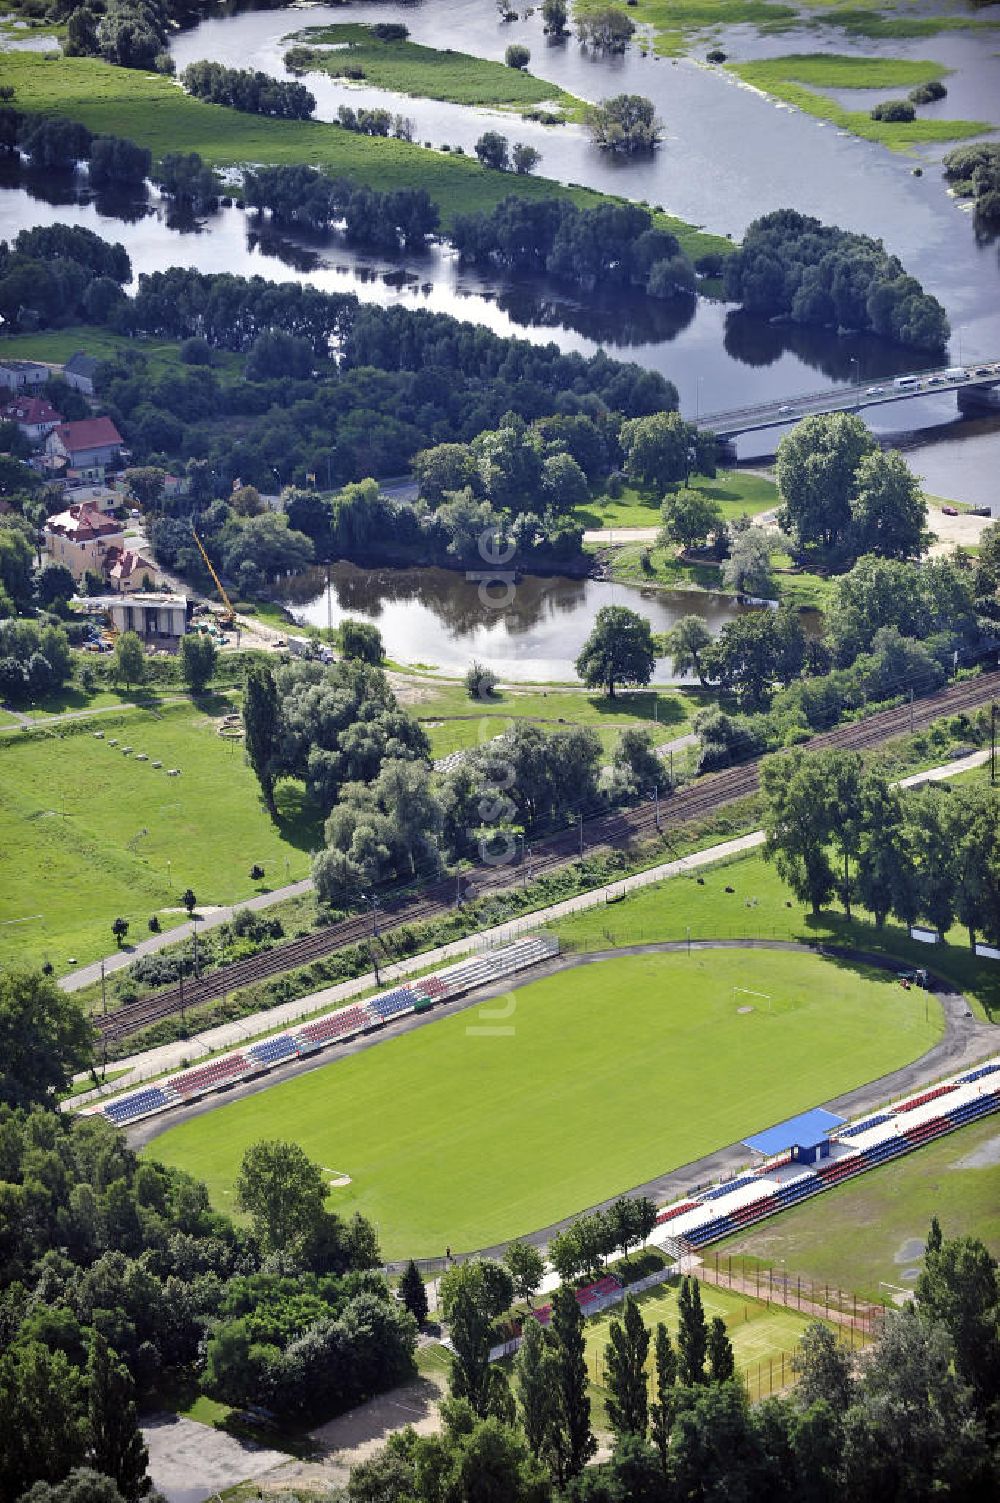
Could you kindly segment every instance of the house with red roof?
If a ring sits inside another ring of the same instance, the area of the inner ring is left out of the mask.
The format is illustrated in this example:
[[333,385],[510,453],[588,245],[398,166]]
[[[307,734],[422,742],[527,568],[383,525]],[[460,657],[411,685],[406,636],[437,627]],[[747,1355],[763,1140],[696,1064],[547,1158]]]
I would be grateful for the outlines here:
[[70,506],[68,510],[49,517],[44,530],[47,550],[53,562],[65,565],[78,581],[89,571],[103,575],[106,571],[109,553],[117,556],[122,550],[124,539],[123,524],[114,518],[101,512],[95,504],[85,502]]
[[38,443],[63,422],[62,417],[47,400],[34,396],[21,396],[0,405],[0,421],[15,423],[22,435],[32,443]]
[[106,467],[116,464],[122,455],[123,440],[110,417],[103,416],[59,424],[48,436],[46,443],[46,453],[56,460],[64,462],[70,469],[86,475],[101,475]]
[[105,561],[107,579],[112,588],[122,595],[154,589],[159,582],[159,574],[156,565],[133,549],[112,549],[108,550]]

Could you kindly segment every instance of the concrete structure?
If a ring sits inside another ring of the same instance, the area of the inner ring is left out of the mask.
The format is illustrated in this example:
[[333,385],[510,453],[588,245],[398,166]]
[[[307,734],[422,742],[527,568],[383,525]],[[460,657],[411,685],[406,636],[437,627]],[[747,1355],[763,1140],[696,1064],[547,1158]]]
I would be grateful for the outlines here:
[[34,362],[11,360],[5,360],[0,363],[0,389],[16,393],[40,387],[48,381],[51,372],[47,366]]
[[107,466],[116,464],[122,455],[123,441],[111,419],[106,416],[62,424],[51,432],[46,442],[46,453],[56,461],[62,461],[83,479],[101,479]]
[[87,570],[104,575],[109,550],[121,551],[124,543],[123,525],[112,517],[105,515],[93,503],[81,503],[70,506],[68,510],[50,517],[45,526],[45,542],[52,562],[65,565],[77,580],[82,580]]
[[117,632],[134,631],[149,646],[176,652],[187,629],[187,600],[186,596],[139,592],[126,596],[112,596],[98,603],[105,604]]
[[95,391],[94,378],[101,361],[81,351],[76,351],[63,367],[63,376],[67,384],[88,396],[93,396]]
[[115,554],[114,550],[109,550],[106,561],[106,573],[109,584],[120,594],[133,594],[142,590],[148,591],[156,588],[160,580],[159,572],[155,564],[137,552],[131,549],[124,549]]
[[17,397],[0,407],[0,421],[15,423],[22,435],[31,443],[38,444],[63,422],[61,414],[44,398],[28,395]]

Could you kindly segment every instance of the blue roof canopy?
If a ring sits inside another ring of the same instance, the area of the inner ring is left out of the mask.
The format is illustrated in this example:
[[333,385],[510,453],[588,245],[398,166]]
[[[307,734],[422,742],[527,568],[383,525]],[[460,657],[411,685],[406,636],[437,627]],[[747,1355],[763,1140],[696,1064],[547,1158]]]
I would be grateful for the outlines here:
[[831,1131],[842,1124],[845,1119],[824,1109],[817,1108],[776,1125],[765,1131],[742,1140],[745,1145],[766,1156],[771,1156],[793,1147],[808,1148],[823,1143]]

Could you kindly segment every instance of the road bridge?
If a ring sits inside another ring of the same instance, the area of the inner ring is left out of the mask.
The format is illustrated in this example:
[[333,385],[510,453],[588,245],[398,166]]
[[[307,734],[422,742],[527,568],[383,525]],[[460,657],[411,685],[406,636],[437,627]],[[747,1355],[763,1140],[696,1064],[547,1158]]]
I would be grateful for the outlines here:
[[961,412],[1000,411],[1000,361],[988,361],[965,368],[959,373],[955,370],[911,374],[868,385],[856,384],[699,416],[695,421],[698,428],[714,432],[723,447],[732,447],[741,435],[793,424],[806,416],[841,412],[857,412],[870,408],[912,400],[916,396],[934,395],[955,391]]

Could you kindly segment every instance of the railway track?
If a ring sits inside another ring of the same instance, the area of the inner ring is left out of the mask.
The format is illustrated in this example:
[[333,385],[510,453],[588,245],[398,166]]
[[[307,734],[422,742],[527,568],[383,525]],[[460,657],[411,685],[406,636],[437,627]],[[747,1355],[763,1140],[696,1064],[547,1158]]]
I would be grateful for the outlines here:
[[[372,916],[363,913],[337,922],[279,946],[124,1006],[94,1020],[99,1035],[109,1041],[124,1038],[151,1024],[195,1006],[225,997],[229,992],[323,958],[348,945],[373,938]],[[659,822],[651,804],[593,815],[584,825],[585,849],[623,845],[684,823],[758,791],[759,759],[738,766],[706,777],[659,802]],[[925,698],[819,734],[805,743],[807,749],[865,749],[907,731],[924,728],[943,714],[974,708],[1000,694],[1000,672],[990,672],[947,688]],[[379,911],[379,933],[438,917],[452,910],[456,899],[455,880],[435,879],[414,896],[386,897]],[[529,869],[532,880],[565,864],[580,852],[580,831],[576,827],[533,841]],[[513,888],[526,877],[523,862],[501,866],[478,865],[462,878],[462,897],[479,898]]]

